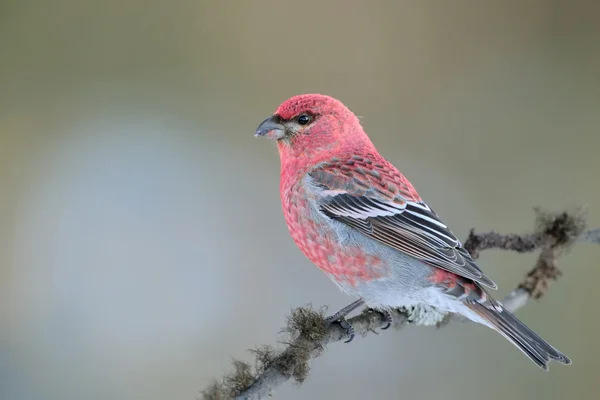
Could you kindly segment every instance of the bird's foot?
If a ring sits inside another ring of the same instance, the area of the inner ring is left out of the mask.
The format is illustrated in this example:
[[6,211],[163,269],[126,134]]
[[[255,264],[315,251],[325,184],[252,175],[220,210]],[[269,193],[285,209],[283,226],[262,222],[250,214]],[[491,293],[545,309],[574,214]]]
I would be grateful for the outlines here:
[[336,323],[340,325],[340,326],[345,332],[348,337],[348,339],[343,343],[349,343],[354,339],[355,335],[355,330],[353,326],[344,318],[346,317],[340,317],[336,319],[331,319],[333,318],[329,317],[324,320],[328,324]]
[[381,328],[381,330],[386,330],[391,327],[391,326],[393,322],[393,318],[390,312],[386,310],[379,310],[378,312],[383,316],[387,323],[384,327]]
[[383,330],[386,330],[390,328],[393,323],[393,318],[390,312],[386,310],[369,308],[369,311],[375,312],[380,314],[383,317],[387,324],[379,329]]
[[364,300],[359,299],[330,316],[325,318],[325,323],[328,324],[337,323],[345,331],[348,338],[344,343],[348,343],[352,341],[355,335],[355,330],[349,322],[345,318],[349,313],[353,311],[357,308],[364,304]]

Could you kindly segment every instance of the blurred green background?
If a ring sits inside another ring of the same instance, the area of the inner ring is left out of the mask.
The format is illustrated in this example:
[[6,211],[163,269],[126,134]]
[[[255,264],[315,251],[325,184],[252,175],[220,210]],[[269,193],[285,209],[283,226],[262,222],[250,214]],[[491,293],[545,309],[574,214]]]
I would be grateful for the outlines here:
[[[600,2],[594,1],[525,0],[487,1],[150,1],[2,0],[0,7],[0,394],[1,400],[74,399],[189,399],[230,368],[230,357],[251,358],[245,350],[259,344],[273,344],[290,308],[310,303],[337,309],[350,301],[304,257],[289,238],[279,205],[279,162],[273,142],[253,139],[254,128],[285,99],[298,93],[319,92],[338,97],[362,118],[363,125],[381,152],[410,178],[420,192],[461,238],[471,229],[525,232],[533,228],[533,205],[552,209],[588,204],[590,225],[600,226]],[[416,328],[331,346],[315,364],[310,378],[301,388],[288,384],[276,391],[276,399],[565,399],[590,399],[598,394],[600,247],[581,245],[562,259],[565,274],[544,299],[518,312],[521,318],[575,361],[572,367],[553,366],[544,374],[500,336],[474,324],[453,324],[441,330]],[[481,266],[500,286],[498,297],[513,289],[536,257],[489,251],[483,254]]]

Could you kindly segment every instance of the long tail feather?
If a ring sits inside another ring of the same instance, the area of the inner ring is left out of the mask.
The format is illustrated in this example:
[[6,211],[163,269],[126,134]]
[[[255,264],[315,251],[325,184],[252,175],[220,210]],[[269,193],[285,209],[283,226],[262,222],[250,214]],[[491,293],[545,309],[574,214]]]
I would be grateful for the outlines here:
[[489,308],[484,304],[476,302],[470,302],[465,304],[483,319],[487,321],[491,326],[518,348],[542,369],[547,370],[549,362],[553,360],[566,365],[571,364],[571,360],[566,356],[548,343],[508,311],[499,307],[493,308]]

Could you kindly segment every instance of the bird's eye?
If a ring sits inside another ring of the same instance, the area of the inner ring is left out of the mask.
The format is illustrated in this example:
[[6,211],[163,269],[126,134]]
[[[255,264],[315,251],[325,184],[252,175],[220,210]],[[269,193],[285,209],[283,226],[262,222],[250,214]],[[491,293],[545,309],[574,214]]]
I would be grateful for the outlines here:
[[302,114],[297,118],[299,124],[301,125],[305,125],[309,123],[311,119],[310,115]]

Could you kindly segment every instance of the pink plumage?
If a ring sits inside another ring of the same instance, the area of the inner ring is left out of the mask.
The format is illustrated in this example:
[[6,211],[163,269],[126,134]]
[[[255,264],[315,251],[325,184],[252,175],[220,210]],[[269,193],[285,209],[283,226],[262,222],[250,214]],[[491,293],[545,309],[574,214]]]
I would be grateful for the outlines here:
[[280,190],[284,216],[293,239],[304,254],[345,292],[361,298],[370,307],[381,310],[398,307],[429,306],[444,311],[457,313],[497,331],[514,344],[539,366],[545,369],[551,360],[570,365],[570,360],[528,328],[492,298],[484,287],[496,289],[495,283],[485,275],[451,231],[422,199],[407,178],[379,154],[354,114],[337,99],[319,94],[307,94],[290,98],[280,105],[275,113],[259,126],[255,134],[277,140],[281,164]]

